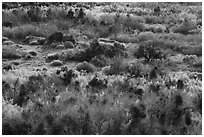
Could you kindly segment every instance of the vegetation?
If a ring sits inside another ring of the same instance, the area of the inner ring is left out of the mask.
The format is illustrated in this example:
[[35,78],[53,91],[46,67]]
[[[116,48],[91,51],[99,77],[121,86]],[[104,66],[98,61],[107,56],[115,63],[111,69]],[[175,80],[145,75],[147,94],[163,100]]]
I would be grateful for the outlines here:
[[2,9],[2,101],[2,135],[9,135],[202,135],[202,3],[194,2],[152,3],[146,2],[112,3],[92,2],[84,3],[70,2],[66,3],[62,2],[2,2]]

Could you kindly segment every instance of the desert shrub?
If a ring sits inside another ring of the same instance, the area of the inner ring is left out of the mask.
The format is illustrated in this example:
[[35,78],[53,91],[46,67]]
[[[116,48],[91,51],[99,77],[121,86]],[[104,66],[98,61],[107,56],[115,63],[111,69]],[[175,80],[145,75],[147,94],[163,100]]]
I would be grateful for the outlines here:
[[165,33],[163,32],[167,29],[166,28],[164,25],[158,24],[154,24],[152,25],[145,25],[145,31],[150,31],[156,33]]
[[125,72],[127,69],[127,63],[126,63],[124,58],[120,57],[114,57],[111,62],[110,70],[108,72],[109,75],[117,75],[121,73],[121,72]]
[[145,28],[144,24],[137,21],[134,21],[130,20],[132,21],[127,20],[123,25],[124,25],[124,27],[130,28],[134,30],[136,30],[143,31]]
[[153,45],[161,49],[165,49],[163,50],[168,49],[170,49],[178,52],[182,52],[181,49],[179,51],[179,47],[180,49],[182,47],[182,43],[174,40],[167,40],[158,38],[154,38],[154,39],[148,41],[147,43],[150,43],[148,44]]
[[202,46],[194,47],[196,46],[190,46],[186,47],[181,47],[181,49],[184,55],[195,55],[199,57],[202,56]]
[[57,25],[52,22],[44,23],[43,22],[39,24],[36,29],[37,29],[37,31],[41,33],[43,37],[49,38],[48,37],[55,32],[58,32],[59,31],[59,27],[58,29]]
[[96,76],[95,76],[89,81],[88,85],[89,85],[94,88],[100,88],[98,89],[107,88],[107,80],[100,79]]
[[138,36],[138,40],[141,41],[145,41],[150,40],[156,37],[154,35],[152,32],[141,32]]
[[108,37],[112,40],[115,40],[119,42],[126,43],[135,43],[139,41],[137,37],[131,35],[125,34],[118,34],[117,37],[111,37],[113,36]]
[[156,59],[161,59],[163,58],[161,50],[154,46],[155,45],[149,44],[144,44],[140,45],[140,46],[135,54],[136,57],[139,58],[145,58],[146,61],[150,61]]
[[26,53],[22,51],[21,51],[14,47],[8,46],[3,45],[2,50],[2,58],[11,59],[17,59],[22,57],[25,56]]
[[43,34],[39,31],[38,30],[36,27],[36,26],[30,24],[26,24],[19,27],[16,27],[12,28],[9,30],[10,29],[5,29],[3,32],[3,36],[7,36],[9,38],[13,38],[19,40],[23,40],[26,36],[30,35],[35,36],[43,36]]
[[104,67],[108,65],[108,58],[107,58],[103,55],[98,55],[100,56],[95,56],[95,57],[91,59],[90,63],[91,63],[96,66],[99,67]]
[[195,29],[196,29],[196,25],[191,21],[189,19],[185,18],[183,23],[181,23],[183,24],[177,27],[173,28],[172,27],[172,31],[175,33],[180,33],[185,35],[189,34],[189,31]]
[[58,42],[62,42],[63,40],[63,33],[59,31],[60,32],[55,32],[49,35],[48,40],[49,43]]
[[134,77],[139,77],[148,76],[148,75],[152,69],[151,68],[149,65],[145,65],[137,61],[135,62],[134,62],[128,65],[128,67],[127,72],[130,73],[131,76]]
[[194,61],[195,63],[195,61],[197,58],[197,56],[193,55],[187,55],[183,58],[183,62],[186,63],[192,64]]
[[21,58],[21,55],[20,54],[13,51],[9,51],[3,50],[2,58],[11,59],[16,59]]
[[197,58],[195,62],[193,62],[193,66],[196,67],[201,67],[202,69],[202,57],[198,57],[200,58]]
[[86,71],[87,73],[91,73],[95,71],[96,69],[93,65],[85,61],[81,63],[76,66],[76,70],[81,71]]
[[156,16],[145,16],[144,18],[146,22],[146,24],[161,24],[162,23],[162,19],[160,17]]

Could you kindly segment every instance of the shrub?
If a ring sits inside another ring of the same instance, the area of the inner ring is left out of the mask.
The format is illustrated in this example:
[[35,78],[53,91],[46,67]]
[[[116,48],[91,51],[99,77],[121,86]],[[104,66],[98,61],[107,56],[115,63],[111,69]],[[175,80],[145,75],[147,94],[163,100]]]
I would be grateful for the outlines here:
[[155,38],[155,37],[154,33],[150,32],[142,32],[138,35],[138,39],[140,42],[150,40]]
[[36,26],[30,24],[27,24],[23,25],[19,27],[15,27],[10,29],[11,30],[7,29],[3,30],[3,36],[5,36],[9,38],[13,38],[18,40],[22,40],[26,38],[25,37],[29,35],[36,36],[43,36],[43,34],[39,31],[38,30]]
[[61,32],[55,32],[51,34],[50,34],[48,38],[48,42],[50,43],[57,42],[62,42],[63,40],[63,33]]
[[130,73],[131,76],[133,77],[137,77],[148,76],[148,75],[152,69],[151,68],[148,64],[146,65],[143,64],[137,61],[135,62],[134,62],[128,65],[128,67],[127,72]]
[[186,35],[190,33],[188,32],[194,29],[196,29],[196,25],[188,19],[186,18],[185,18],[183,23],[181,23],[183,24],[177,27],[173,28],[172,27],[172,31],[175,33],[180,33]]
[[96,66],[99,67],[104,67],[108,65],[108,58],[107,58],[103,55],[98,55],[100,56],[95,56],[95,57],[91,59],[90,63],[91,63]]
[[112,40],[115,40],[119,42],[126,43],[137,43],[139,41],[137,37],[135,36],[130,35],[126,34],[119,34],[117,35],[119,36],[115,37],[110,36],[111,41]]
[[148,44],[144,44],[140,45],[140,46],[136,53],[135,54],[136,57],[139,58],[145,58],[145,60],[149,62],[150,61],[156,59],[161,59],[163,58],[161,50],[160,50],[150,43],[151,44],[146,43]]
[[146,24],[161,24],[162,23],[162,19],[160,17],[156,16],[145,16],[144,19],[145,17]]
[[20,58],[26,54],[16,49],[8,48],[4,48],[3,46],[2,53],[2,58],[11,59],[16,59]]
[[108,72],[109,75],[117,75],[121,73],[122,72],[126,72],[127,68],[127,63],[126,63],[124,58],[120,57],[114,57],[111,62],[112,62],[111,67],[110,65],[110,70]]

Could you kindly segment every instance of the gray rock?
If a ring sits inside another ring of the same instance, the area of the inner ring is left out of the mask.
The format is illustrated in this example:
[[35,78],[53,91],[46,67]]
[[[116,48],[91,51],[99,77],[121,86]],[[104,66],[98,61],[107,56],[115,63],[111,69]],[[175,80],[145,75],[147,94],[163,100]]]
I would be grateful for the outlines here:
[[35,51],[29,51],[29,54],[33,56],[37,56],[37,52]]
[[54,60],[58,60],[60,56],[59,53],[50,53],[52,54],[48,54],[46,58],[46,62],[50,62]]
[[10,45],[14,44],[14,42],[9,40],[5,41],[4,40],[3,45]]
[[53,66],[62,66],[63,64],[63,62],[59,60],[53,60],[50,65]]
[[30,45],[40,45],[40,43],[35,39],[34,39],[30,41],[29,44]]
[[70,41],[66,41],[65,43],[64,41],[64,47],[67,48],[74,48],[74,44]]
[[58,49],[64,49],[66,47],[62,44],[60,44],[55,47]]
[[42,45],[46,42],[46,38],[44,37],[35,37],[35,39],[40,43],[38,44]]
[[2,37],[2,42],[10,40],[6,37]]

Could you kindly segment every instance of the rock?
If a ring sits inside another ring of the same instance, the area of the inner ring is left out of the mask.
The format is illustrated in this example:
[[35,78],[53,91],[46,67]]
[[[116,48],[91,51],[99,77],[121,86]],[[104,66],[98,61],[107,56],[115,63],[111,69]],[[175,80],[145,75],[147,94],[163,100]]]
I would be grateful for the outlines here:
[[73,42],[69,41],[65,41],[67,42],[64,42],[64,47],[67,48],[74,48],[74,46]]
[[76,66],[76,70],[79,71],[86,71],[87,73],[91,73],[95,71],[96,70],[95,66],[85,61],[81,63],[80,63]]
[[59,60],[56,60],[52,61],[50,65],[53,66],[62,66],[63,64],[63,62]]
[[25,37],[24,41],[25,43],[29,43],[33,38],[34,40],[34,36],[30,35],[29,35]]
[[46,38],[44,37],[35,37],[35,38],[39,43],[41,45],[45,44],[46,40]]
[[5,41],[4,40],[3,45],[10,45],[14,44],[14,42],[9,40]]
[[[28,36],[26,36],[26,38],[24,40],[25,43],[31,44],[32,42],[36,43],[38,42],[38,44],[36,45],[41,45],[45,43],[46,39],[45,37],[38,37],[30,35]],[[36,41],[37,41],[37,42],[36,42]]]
[[37,52],[35,51],[29,51],[29,54],[33,56],[37,56]]
[[58,43],[51,43],[50,46],[52,48],[58,48],[56,47],[61,44]]
[[2,42],[6,41],[10,41],[9,40],[7,37],[2,37]]
[[17,66],[21,63],[18,61],[14,61],[13,64]]
[[30,44],[28,45],[40,45],[40,43],[35,39],[34,39],[28,43]]
[[70,41],[74,44],[76,43],[76,41],[73,35],[69,35],[65,34],[63,36],[63,42]]
[[28,55],[25,56],[25,59],[28,60],[32,58],[32,56],[28,54]]
[[60,44],[55,47],[58,49],[64,49],[66,47],[62,44]]
[[50,62],[54,60],[58,60],[60,56],[58,53],[50,53],[52,54],[48,54],[46,58],[46,62]]
[[14,69],[13,68],[11,64],[10,64],[8,64],[2,68],[7,71]]

